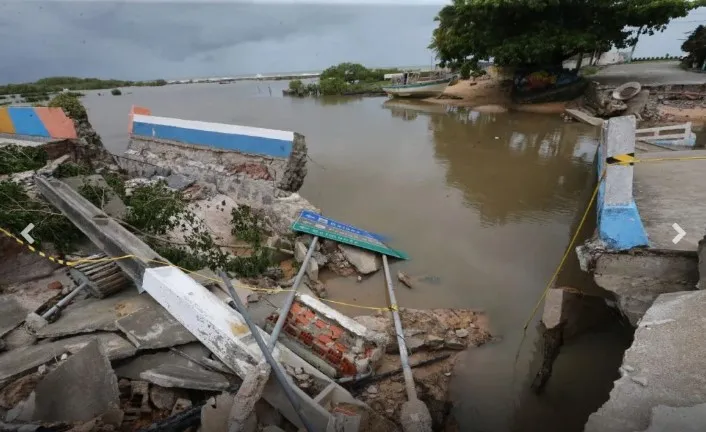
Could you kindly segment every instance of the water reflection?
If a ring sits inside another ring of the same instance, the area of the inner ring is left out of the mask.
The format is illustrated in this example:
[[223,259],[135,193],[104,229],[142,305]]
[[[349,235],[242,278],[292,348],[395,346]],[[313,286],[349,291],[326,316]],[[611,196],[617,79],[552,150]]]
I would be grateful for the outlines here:
[[450,109],[444,114],[424,111],[417,107],[414,112],[426,112],[429,118],[429,127],[432,133],[436,158],[448,165],[447,181],[462,190],[467,204],[478,209],[485,223],[500,224],[525,218],[545,219],[560,212],[575,212],[575,198],[585,189],[587,177],[592,175],[590,166],[595,150],[595,132],[578,124],[555,124],[549,128],[541,115],[515,115],[511,113],[487,114],[465,109]]

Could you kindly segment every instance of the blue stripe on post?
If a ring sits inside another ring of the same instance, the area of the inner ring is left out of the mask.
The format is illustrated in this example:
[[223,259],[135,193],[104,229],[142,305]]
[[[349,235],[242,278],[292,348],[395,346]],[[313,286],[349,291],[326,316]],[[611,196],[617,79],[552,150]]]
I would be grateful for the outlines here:
[[293,143],[285,140],[244,135],[182,128],[174,126],[159,125],[140,122],[133,122],[133,135],[169,140],[196,145],[203,145],[246,153],[264,155],[272,157],[287,158],[292,151]]
[[13,123],[16,135],[21,135],[46,137],[50,137],[49,133],[42,121],[37,115],[32,107],[9,107],[8,112]]

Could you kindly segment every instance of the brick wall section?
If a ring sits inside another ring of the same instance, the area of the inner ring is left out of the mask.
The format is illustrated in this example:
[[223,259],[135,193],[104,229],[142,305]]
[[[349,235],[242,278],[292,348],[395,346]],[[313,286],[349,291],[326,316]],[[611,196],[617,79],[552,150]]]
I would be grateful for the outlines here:
[[[284,336],[306,347],[318,357],[322,359],[335,368],[340,376],[350,376],[368,372],[374,352],[380,348],[347,330],[339,325],[317,314],[311,309],[297,301],[292,304],[283,328]],[[272,326],[278,320],[278,314],[274,313],[267,318]]]

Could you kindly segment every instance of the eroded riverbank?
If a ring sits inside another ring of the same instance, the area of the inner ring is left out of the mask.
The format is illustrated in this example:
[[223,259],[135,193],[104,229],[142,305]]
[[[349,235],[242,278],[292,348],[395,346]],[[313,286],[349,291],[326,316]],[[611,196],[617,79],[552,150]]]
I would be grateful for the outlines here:
[[[329,216],[388,235],[396,246],[412,255],[412,261],[395,265],[416,280],[414,289],[399,288],[399,304],[414,308],[451,307],[485,310],[500,341],[464,354],[453,391],[457,403],[454,410],[462,430],[506,430],[533,422],[548,429],[561,426],[571,412],[577,426],[600,404],[605,385],[594,379],[575,387],[577,377],[602,375],[606,370],[618,370],[610,353],[622,353],[624,338],[590,338],[576,341],[559,362],[568,365],[546,391],[552,397],[523,396],[518,409],[518,389],[527,384],[536,335],[531,325],[517,368],[513,364],[522,326],[563,252],[577,216],[590,195],[596,132],[586,125],[563,123],[559,117],[517,113],[483,114],[462,109],[449,113],[442,105],[436,110],[389,106],[384,98],[349,98],[287,99],[269,95],[268,85],[276,96],[287,83],[259,83],[230,85],[192,85],[158,89],[131,89],[122,98],[106,98],[91,94],[84,98],[93,122],[110,151],[120,154],[126,146],[124,116],[132,104],[146,105],[163,115],[292,130],[305,134],[309,148],[308,176],[300,193]],[[385,305],[384,282],[379,274],[359,282],[355,278],[326,280],[330,298],[362,305]],[[566,273],[563,284],[573,286],[587,283],[578,270]],[[602,362],[584,363],[587,353],[603,350]],[[355,315],[361,312],[343,307],[342,312]],[[583,404],[584,409],[566,409]],[[610,384],[614,376],[604,377]]]

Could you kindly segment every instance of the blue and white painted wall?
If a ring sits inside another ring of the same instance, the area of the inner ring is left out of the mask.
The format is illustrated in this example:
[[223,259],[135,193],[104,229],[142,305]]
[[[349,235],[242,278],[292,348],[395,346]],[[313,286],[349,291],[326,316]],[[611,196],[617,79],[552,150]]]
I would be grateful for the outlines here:
[[306,171],[306,144],[303,136],[294,132],[245,126],[154,116],[148,108],[133,106],[129,116],[130,143],[124,157],[125,169],[136,175],[147,175],[149,171],[140,171],[147,165],[160,167],[153,172],[163,174],[165,170],[205,179],[212,183],[229,176],[274,182],[278,188],[292,193],[301,187]]
[[206,146],[248,154],[277,158],[288,158],[292,151],[294,136],[294,132],[208,122],[196,121],[139,114],[133,114],[131,134],[135,137],[142,137],[174,141],[187,144]]
[[626,116],[608,119],[602,126],[600,142],[597,155],[597,167],[598,179],[600,183],[597,197],[598,225],[599,238],[612,250],[625,250],[649,245],[648,238],[633,197],[633,182],[634,168],[632,164],[616,164],[612,162],[628,160],[634,156],[636,121],[635,116]]

